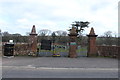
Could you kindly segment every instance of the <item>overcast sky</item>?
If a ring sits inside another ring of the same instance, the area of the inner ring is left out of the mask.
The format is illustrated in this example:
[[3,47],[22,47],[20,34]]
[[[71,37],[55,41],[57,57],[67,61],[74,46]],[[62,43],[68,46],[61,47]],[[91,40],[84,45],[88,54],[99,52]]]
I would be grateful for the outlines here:
[[86,21],[90,22],[89,27],[90,28],[85,28],[84,34],[88,34],[90,30],[91,27],[93,27],[95,31],[96,34],[101,35],[106,31],[112,31],[114,35],[118,33],[118,1],[120,0],[0,0],[0,30],[1,28],[2,32],[7,31],[10,33],[19,33],[24,35],[27,33],[25,32],[30,32],[33,25],[35,25],[37,30],[37,32],[42,29],[48,29],[52,31],[63,30],[63,31],[67,31],[71,26],[72,22],[77,21]]

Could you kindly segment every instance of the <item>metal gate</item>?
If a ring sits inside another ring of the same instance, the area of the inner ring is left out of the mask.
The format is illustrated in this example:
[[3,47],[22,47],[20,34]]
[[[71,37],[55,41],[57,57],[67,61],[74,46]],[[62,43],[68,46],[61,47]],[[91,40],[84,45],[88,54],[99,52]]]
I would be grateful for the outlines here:
[[[68,57],[69,51],[69,46],[59,45],[52,45],[51,43],[51,49],[50,50],[46,49],[47,50],[43,49],[42,50],[43,46],[39,45],[41,46],[38,46],[38,56],[45,57],[52,57],[54,54],[59,55],[62,57]],[[78,57],[86,57],[87,55],[87,46],[78,46],[76,52]],[[46,44],[47,46],[47,43]],[[42,48],[41,49],[41,47],[42,47]]]
[[49,57],[47,56],[52,56],[52,45],[51,47],[52,41],[51,40],[47,40],[43,39],[42,41],[41,39],[41,43],[38,47],[38,51],[37,52],[38,56],[44,56]]

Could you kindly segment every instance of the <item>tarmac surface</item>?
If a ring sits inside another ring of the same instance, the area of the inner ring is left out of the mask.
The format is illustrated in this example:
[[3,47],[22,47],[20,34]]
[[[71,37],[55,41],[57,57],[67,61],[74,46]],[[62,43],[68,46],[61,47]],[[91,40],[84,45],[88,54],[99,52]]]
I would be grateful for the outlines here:
[[37,57],[25,56],[27,57],[20,56],[22,57],[17,56],[15,57],[10,58],[4,57],[2,59],[2,77],[5,78],[117,78],[118,76],[118,60],[113,58],[98,58],[100,57],[95,58],[81,57],[76,58],[60,57]]

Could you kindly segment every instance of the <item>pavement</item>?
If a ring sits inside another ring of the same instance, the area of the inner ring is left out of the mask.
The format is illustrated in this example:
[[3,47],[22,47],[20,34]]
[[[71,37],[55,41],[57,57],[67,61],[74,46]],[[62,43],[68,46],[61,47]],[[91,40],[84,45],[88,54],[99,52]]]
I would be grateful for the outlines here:
[[76,58],[60,57],[42,57],[22,56],[17,56],[15,57],[10,58],[4,57],[2,59],[2,77],[7,78],[40,78],[117,78],[118,76],[118,60],[113,58],[96,58],[80,57]]

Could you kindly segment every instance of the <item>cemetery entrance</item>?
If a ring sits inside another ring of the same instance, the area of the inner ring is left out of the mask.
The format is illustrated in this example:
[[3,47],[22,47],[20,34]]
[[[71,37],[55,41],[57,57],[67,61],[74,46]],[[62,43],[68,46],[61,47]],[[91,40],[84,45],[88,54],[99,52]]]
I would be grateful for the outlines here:
[[[60,42],[58,43],[55,42],[54,44],[53,40],[51,40],[43,39],[43,41],[42,39],[38,45],[37,52],[37,56],[42,57],[68,57],[69,53],[69,43],[67,43],[61,44]],[[78,45],[76,52],[77,52],[77,57],[86,57],[87,55],[87,46],[82,46],[84,45],[80,46],[82,45]]]
[[[64,34],[58,35],[56,35],[54,31],[51,35],[47,36],[43,33],[42,34],[44,35],[37,35],[35,27],[35,26],[34,24],[30,34],[28,35],[30,35],[28,41],[28,43],[19,44],[15,44],[15,46],[13,49],[14,44],[12,45],[5,45],[4,55],[12,56],[15,55],[22,55],[26,54],[24,55],[41,56],[45,56],[50,57],[54,56],[54,57],[56,56],[57,58],[57,56],[74,58],[83,56],[87,57],[86,56],[90,57],[91,56],[97,56],[98,54],[97,55],[96,39],[97,35],[95,33],[93,28],[91,28],[91,30],[89,34],[90,35],[84,36],[83,35],[81,39],[81,35],[78,34],[79,30],[80,31],[84,29],[81,28],[87,25],[81,26],[80,30],[78,29],[78,24],[74,25],[73,24],[72,29],[68,30],[70,31],[68,35],[62,35]],[[89,22],[85,22],[85,24],[87,23]],[[81,22],[82,24],[84,23],[82,22]],[[73,27],[76,26],[77,26],[77,27]],[[84,39],[85,38],[87,39]],[[13,53],[14,52],[16,53]]]
[[52,48],[51,44],[52,46],[52,42],[53,41],[44,39],[42,40],[41,41],[38,46],[37,51],[37,55],[40,56],[52,56]]

